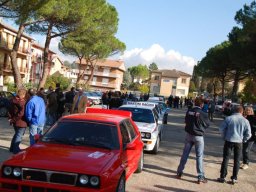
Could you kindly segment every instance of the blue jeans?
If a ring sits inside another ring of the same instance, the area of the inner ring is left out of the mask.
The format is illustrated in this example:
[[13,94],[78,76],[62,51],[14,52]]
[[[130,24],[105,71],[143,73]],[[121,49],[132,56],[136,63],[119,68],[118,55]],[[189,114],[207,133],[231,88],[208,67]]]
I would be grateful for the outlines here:
[[25,132],[26,128],[23,128],[14,126],[15,133],[12,139],[10,147],[10,152],[13,152],[15,154],[21,151],[20,147],[19,146],[22,140],[22,138]]
[[177,174],[182,174],[186,164],[188,158],[193,145],[195,145],[196,159],[196,169],[197,167],[198,178],[203,178],[204,176],[203,158],[204,154],[204,137],[202,136],[197,136],[191,135],[187,133],[185,140],[185,145],[183,151],[183,153],[180,160],[180,163],[177,170]]
[[43,133],[44,124],[40,125],[32,125],[32,123],[29,127],[29,131],[30,135],[29,138],[30,136],[30,145],[31,147],[34,143],[35,144],[34,136],[37,134],[38,134],[42,135]]

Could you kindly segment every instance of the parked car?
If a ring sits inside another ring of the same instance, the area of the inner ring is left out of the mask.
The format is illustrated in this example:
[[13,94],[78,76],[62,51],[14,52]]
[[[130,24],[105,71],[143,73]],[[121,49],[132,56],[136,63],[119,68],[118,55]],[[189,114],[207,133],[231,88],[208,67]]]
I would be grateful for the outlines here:
[[10,92],[6,91],[0,91],[0,117],[6,117],[8,112],[8,108],[11,100],[14,96],[14,94]]
[[101,96],[100,96],[93,92],[84,92],[84,96],[85,94],[89,100],[90,99],[94,105],[97,105],[101,103]]
[[93,192],[97,191],[102,192],[125,191],[126,180],[135,172],[141,172],[143,167],[143,144],[140,133],[135,123],[132,121],[130,112],[125,112],[95,108],[88,108],[87,113],[83,114],[76,114],[63,117],[40,138],[39,138],[35,144],[7,160],[1,165],[0,191],[17,192],[25,192],[30,191],[38,192],[45,191],[80,192],[84,191]]
[[159,106],[161,111],[160,115],[161,115],[163,120],[163,124],[167,124],[168,120],[168,114],[170,110],[165,103],[166,102],[154,100],[149,100],[146,102],[158,103]]
[[158,113],[154,104],[150,104],[145,102],[128,102],[126,105],[122,105],[122,106],[118,108],[123,111],[127,111],[132,112],[132,118],[138,127],[140,132],[141,132],[142,141],[144,142],[144,150],[146,151],[150,151],[155,154],[157,154],[159,150],[160,144],[163,134],[163,124],[159,123],[160,122],[158,118],[159,118]]

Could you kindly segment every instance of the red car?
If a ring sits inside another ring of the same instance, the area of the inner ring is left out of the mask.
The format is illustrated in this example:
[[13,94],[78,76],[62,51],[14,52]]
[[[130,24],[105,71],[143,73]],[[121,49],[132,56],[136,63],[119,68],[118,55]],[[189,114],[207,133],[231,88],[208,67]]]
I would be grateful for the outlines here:
[[101,109],[89,108],[86,114],[76,114],[64,117],[60,120],[41,137],[37,140],[36,144],[19,153],[3,163],[1,167],[0,186],[0,191],[9,192],[91,192],[99,191],[103,192],[125,191],[126,180],[135,172],[141,172],[143,167],[143,143],[137,127],[131,118],[131,112]]

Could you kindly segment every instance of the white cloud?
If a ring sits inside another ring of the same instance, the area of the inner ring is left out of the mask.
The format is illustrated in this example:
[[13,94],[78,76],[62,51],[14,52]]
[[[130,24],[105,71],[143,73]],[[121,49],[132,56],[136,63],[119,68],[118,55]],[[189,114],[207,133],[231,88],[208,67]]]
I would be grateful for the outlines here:
[[61,54],[63,53],[59,51],[58,47],[59,41],[60,43],[60,38],[53,38],[51,41],[50,46],[50,50],[54,52],[59,56],[62,61],[65,61],[66,60],[70,62],[71,63],[76,60],[76,58],[72,56],[68,55]]
[[148,65],[154,62],[157,64],[159,69],[174,69],[182,71],[187,73],[192,74],[193,68],[193,67],[196,63],[195,59],[191,57],[182,55],[182,54],[174,50],[165,51],[161,46],[157,44],[153,44],[150,48],[146,49],[136,48],[131,50],[125,51],[121,58],[124,61],[127,68],[133,66],[135,66],[139,64],[144,64]]

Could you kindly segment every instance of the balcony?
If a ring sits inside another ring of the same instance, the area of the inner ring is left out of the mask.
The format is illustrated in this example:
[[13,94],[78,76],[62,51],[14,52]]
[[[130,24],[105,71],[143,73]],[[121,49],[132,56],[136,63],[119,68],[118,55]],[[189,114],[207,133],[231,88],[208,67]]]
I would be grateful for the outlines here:
[[117,84],[113,83],[109,83],[95,82],[91,82],[91,86],[103,87],[108,88],[116,88]]
[[[2,41],[1,43],[0,41],[0,47],[4,48],[5,50],[10,51],[13,49],[13,45],[15,45],[11,43],[7,43]],[[27,55],[28,53],[28,49],[23,47],[19,47],[18,49],[18,53],[22,54],[23,55]]]
[[[11,65],[7,65],[7,66],[3,68],[3,71],[7,73],[11,73],[12,74],[13,73]],[[21,74],[25,75],[27,73],[27,69],[23,67],[21,69],[19,66],[19,70]]]

